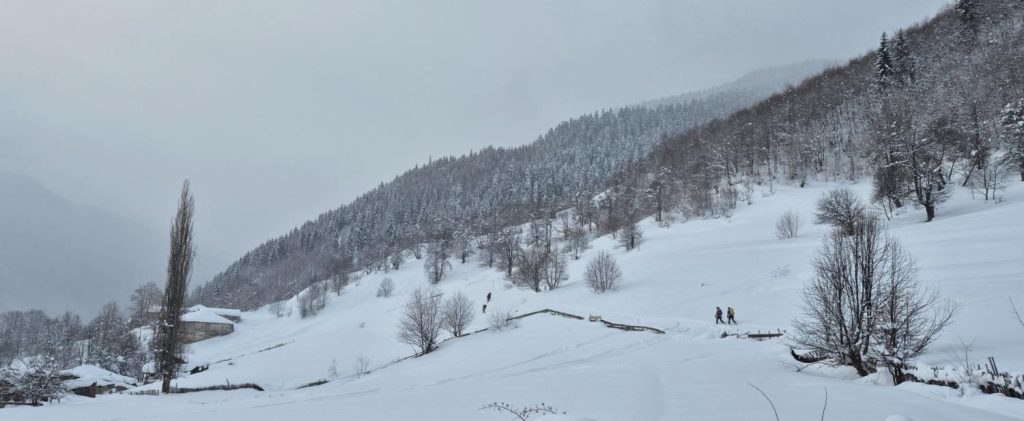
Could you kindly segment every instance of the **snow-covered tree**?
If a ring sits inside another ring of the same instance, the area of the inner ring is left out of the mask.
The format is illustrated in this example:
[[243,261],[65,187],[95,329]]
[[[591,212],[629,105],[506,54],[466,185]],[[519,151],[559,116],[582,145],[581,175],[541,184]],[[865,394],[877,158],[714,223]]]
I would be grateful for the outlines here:
[[1006,153],[1006,160],[1015,164],[1018,168],[1020,172],[1021,181],[1024,181],[1024,97],[1005,106],[1002,111],[1000,116],[1000,120]]

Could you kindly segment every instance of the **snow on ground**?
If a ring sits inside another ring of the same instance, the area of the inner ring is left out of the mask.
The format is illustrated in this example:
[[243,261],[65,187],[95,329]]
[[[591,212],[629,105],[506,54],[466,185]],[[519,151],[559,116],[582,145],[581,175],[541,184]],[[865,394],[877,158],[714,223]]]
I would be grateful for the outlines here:
[[61,371],[60,374],[66,376],[73,376],[74,378],[63,383],[70,389],[87,387],[93,384],[100,386],[108,386],[113,385],[128,388],[137,384],[137,380],[129,377],[114,373],[94,365],[81,365],[70,369]]
[[[463,291],[481,306],[488,292],[494,293],[489,309],[509,309],[519,314],[546,308],[582,315],[596,314],[615,322],[648,325],[668,331],[666,335],[610,329],[600,324],[546,315],[523,318],[515,329],[475,334],[443,343],[437,353],[394,363],[414,351],[396,339],[396,325],[409,292],[425,284],[421,262],[409,261],[398,271],[368,275],[352,283],[317,316],[299,320],[297,310],[280,319],[266,310],[244,313],[233,334],[191,345],[191,365],[210,364],[210,370],[177,380],[182,388],[252,382],[267,390],[194,393],[159,397],[115,395],[91,399],[74,398],[44,408],[0,409],[0,420],[184,420],[375,419],[507,420],[509,415],[479,409],[498,400],[520,406],[545,403],[574,416],[598,420],[773,419],[770,405],[748,382],[760,387],[775,403],[783,419],[818,419],[828,392],[827,420],[1024,420],[1024,401],[978,394],[963,397],[953,389],[917,384],[886,387],[842,369],[812,368],[797,372],[785,346],[778,340],[762,342],[718,336],[723,332],[786,330],[800,313],[802,284],[811,276],[810,260],[828,229],[812,223],[815,200],[832,185],[822,184],[805,188],[781,187],[774,195],[754,193],[753,206],[741,205],[730,219],[695,220],[665,228],[644,223],[645,240],[637,251],[626,253],[607,237],[597,239],[583,258],[570,264],[571,280],[558,290],[538,294],[506,286],[501,272],[480,267],[479,262],[453,263],[453,272],[437,287],[443,292]],[[973,356],[980,362],[993,355],[1003,370],[1024,371],[1024,330],[1010,314],[1010,297],[1024,307],[1024,226],[1018,221],[1024,212],[1024,185],[1013,185],[1000,205],[971,199],[968,192],[960,190],[931,223],[923,224],[921,211],[908,211],[891,222],[891,231],[918,261],[922,280],[963,305],[955,323],[920,363],[949,365],[954,345],[974,341]],[[621,288],[601,296],[590,292],[581,281],[586,261],[602,250],[612,250],[625,274]],[[787,209],[797,209],[804,224],[797,240],[775,239],[775,219]],[[714,306],[735,306],[740,326],[725,327],[713,325]],[[396,282],[395,296],[375,298],[377,286],[387,276]],[[301,389],[297,387],[326,378],[333,361],[339,375],[326,385]],[[371,373],[358,378],[353,374],[359,357],[369,360]],[[852,186],[866,198],[871,186]],[[479,315],[471,330],[487,326]]]

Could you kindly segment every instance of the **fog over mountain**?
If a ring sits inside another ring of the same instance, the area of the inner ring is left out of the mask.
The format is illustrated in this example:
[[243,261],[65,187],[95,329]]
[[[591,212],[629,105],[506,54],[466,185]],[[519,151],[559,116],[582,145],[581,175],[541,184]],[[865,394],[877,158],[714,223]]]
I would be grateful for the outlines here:
[[333,0],[286,3],[267,1],[183,1],[163,3],[129,1],[94,3],[3,2],[0,6],[0,147],[0,168],[29,176],[75,202],[111,209],[162,232],[171,219],[181,179],[191,177],[197,200],[197,228],[212,248],[234,257],[322,212],[336,207],[419,163],[488,146],[522,146],[565,119],[586,113],[723,84],[756,69],[822,58],[846,58],[870,50],[880,33],[933,15],[946,1],[920,0],[651,1],[406,2]]
[[[162,282],[167,250],[166,234],[105,210],[74,203],[52,192],[30,178],[0,171],[0,241],[0,311],[39,309],[55,314],[65,311],[73,311],[90,318],[103,303],[111,301],[127,302],[129,295],[134,288],[148,281]],[[196,277],[208,276],[210,271],[223,264],[215,255],[200,253]]]

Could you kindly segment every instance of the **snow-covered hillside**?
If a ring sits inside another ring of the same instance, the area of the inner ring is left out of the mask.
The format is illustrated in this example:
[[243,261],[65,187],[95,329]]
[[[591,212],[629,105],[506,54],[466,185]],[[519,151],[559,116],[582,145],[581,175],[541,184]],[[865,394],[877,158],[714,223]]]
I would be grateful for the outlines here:
[[[177,386],[192,387],[253,382],[266,390],[192,393],[159,397],[118,395],[90,399],[78,398],[44,407],[0,410],[0,420],[193,420],[370,419],[507,420],[507,414],[479,410],[484,405],[499,400],[518,406],[546,403],[571,415],[601,420],[773,420],[772,407],[749,383],[756,385],[774,401],[782,420],[819,419],[828,392],[825,420],[883,420],[898,414],[917,420],[1007,420],[1024,418],[1024,400],[977,394],[963,397],[953,389],[911,383],[896,387],[840,369],[809,368],[798,372],[784,342],[721,338],[721,332],[787,331],[800,312],[802,287],[811,274],[810,261],[829,228],[813,224],[814,202],[833,185],[819,184],[803,188],[781,187],[773,195],[758,189],[750,206],[740,205],[732,217],[679,223],[663,228],[645,220],[643,244],[628,254],[610,237],[597,238],[580,260],[570,263],[570,279],[561,289],[540,293],[508,287],[502,273],[472,261],[455,266],[437,288],[446,295],[460,290],[482,305],[488,292],[494,295],[488,311],[506,309],[521,314],[545,308],[663,329],[667,334],[621,331],[586,321],[543,315],[521,319],[515,329],[483,332],[445,342],[432,355],[395,362],[415,352],[396,339],[398,321],[408,293],[426,284],[421,262],[408,260],[399,271],[371,274],[353,282],[318,315],[300,320],[297,310],[278,318],[267,309],[245,314],[233,334],[191,345],[191,365],[209,364],[209,370],[177,380]],[[1010,298],[1024,305],[1024,198],[1024,185],[1014,183],[1001,204],[972,200],[968,191],[958,191],[932,223],[922,223],[923,212],[909,210],[889,223],[891,231],[917,260],[922,280],[963,306],[953,325],[919,362],[923,366],[951,364],[952,349],[964,341],[974,343],[972,356],[979,362],[994,355],[1002,370],[1024,371],[1024,330],[1010,314]],[[601,250],[615,254],[625,278],[618,290],[594,295],[581,280],[586,262]],[[790,208],[799,212],[803,225],[798,239],[778,240],[774,232],[775,219]],[[735,306],[739,325],[725,328],[712,323],[715,306]],[[394,280],[397,289],[391,298],[376,298],[377,286],[385,276]],[[298,388],[328,377],[333,361],[338,375],[326,385]],[[370,374],[354,375],[359,358],[369,361]],[[471,330],[485,328],[487,320],[478,313]],[[852,187],[866,197],[871,186],[860,183]]]

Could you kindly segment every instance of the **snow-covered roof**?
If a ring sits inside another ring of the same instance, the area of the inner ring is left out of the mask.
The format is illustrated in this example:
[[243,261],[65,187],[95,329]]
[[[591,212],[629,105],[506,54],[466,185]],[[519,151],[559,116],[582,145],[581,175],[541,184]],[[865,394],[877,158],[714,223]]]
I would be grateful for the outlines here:
[[80,365],[80,366],[59,372],[63,375],[74,377],[73,379],[65,381],[65,385],[71,389],[90,386],[95,383],[99,386],[106,386],[113,385],[127,388],[134,386],[138,383],[135,379],[115,373],[93,365]]
[[203,307],[195,311],[191,311],[181,316],[181,320],[187,322],[215,323],[218,324],[233,324],[233,322],[227,319],[207,308]]
[[204,309],[211,311],[216,314],[221,316],[241,318],[241,311],[237,309],[217,308],[212,308],[201,305],[196,305],[188,309],[188,312],[195,312]]

